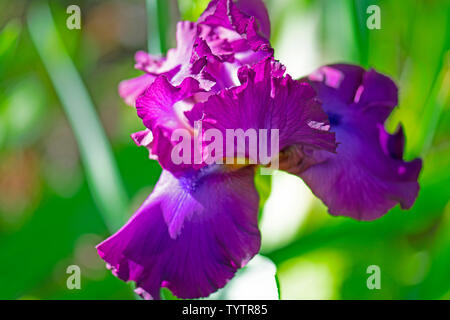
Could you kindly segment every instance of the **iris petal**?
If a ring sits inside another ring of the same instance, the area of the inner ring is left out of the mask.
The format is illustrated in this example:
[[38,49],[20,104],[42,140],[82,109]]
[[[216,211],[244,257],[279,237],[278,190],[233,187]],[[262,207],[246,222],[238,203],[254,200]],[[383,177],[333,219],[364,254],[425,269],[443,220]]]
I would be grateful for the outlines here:
[[156,77],[150,74],[145,74],[138,77],[122,81],[119,85],[119,94],[122,99],[129,105],[134,105],[137,98],[144,93],[147,88],[153,83]]
[[140,294],[147,298],[160,299],[159,291],[161,287],[167,287],[180,298],[193,298],[204,297],[224,286],[239,268],[243,266],[260,250],[260,236],[257,224],[258,204],[259,198],[254,185],[254,168],[249,167],[236,171],[224,172],[224,167],[215,166],[189,173],[177,179],[169,171],[164,171],[152,194],[124,227],[97,247],[100,256],[108,263],[114,274],[124,281],[135,281]]
[[403,159],[404,137],[401,129],[394,135],[389,134],[384,127],[384,122],[397,103],[397,88],[392,80],[374,70],[366,71],[358,66],[346,65],[334,65],[323,67],[309,77],[312,85],[317,91],[325,112],[340,120],[330,129],[335,132],[338,145],[337,154],[314,152],[320,163],[312,166],[304,172],[299,174],[312,190],[328,207],[331,214],[348,216],[361,220],[372,220],[381,216],[398,203],[405,209],[412,207],[419,190],[418,179],[422,164],[420,158],[407,163]]

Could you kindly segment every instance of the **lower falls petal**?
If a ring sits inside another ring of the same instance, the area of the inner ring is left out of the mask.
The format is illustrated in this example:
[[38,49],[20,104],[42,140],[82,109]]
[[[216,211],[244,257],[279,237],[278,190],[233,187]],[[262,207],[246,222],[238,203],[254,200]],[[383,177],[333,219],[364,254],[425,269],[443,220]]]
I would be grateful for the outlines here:
[[152,194],[124,227],[97,247],[98,253],[108,264],[116,276],[125,281],[135,281],[140,294],[147,298],[159,299],[160,287],[167,287],[180,298],[193,298],[204,297],[224,286],[233,276],[237,269],[243,267],[260,249],[260,236],[257,223],[259,197],[254,186],[254,167],[246,167],[236,171],[225,172],[224,167],[214,166],[195,171],[177,179],[169,171],[164,171]]

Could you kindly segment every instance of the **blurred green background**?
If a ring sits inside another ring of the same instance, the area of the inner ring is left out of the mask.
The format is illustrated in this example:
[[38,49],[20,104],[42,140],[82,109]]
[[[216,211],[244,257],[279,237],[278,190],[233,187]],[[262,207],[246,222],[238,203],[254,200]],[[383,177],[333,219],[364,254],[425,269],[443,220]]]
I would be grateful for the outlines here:
[[[157,162],[149,160],[147,151],[134,145],[129,134],[143,128],[133,108],[126,106],[118,96],[117,85],[121,80],[140,74],[133,69],[135,51],[149,48],[155,54],[174,45],[174,25],[178,19],[196,20],[209,1],[178,0],[178,9],[175,1],[137,0],[48,1],[0,0],[0,299],[135,299],[131,287],[112,276],[93,247],[118,228],[137,208],[151,191],[161,171]],[[302,77],[326,63],[350,62],[372,67],[392,77],[400,86],[400,104],[386,125],[391,131],[402,122],[407,135],[406,156],[409,160],[420,155],[424,160],[424,167],[420,177],[421,191],[414,207],[407,212],[395,208],[383,218],[371,223],[331,217],[300,180],[283,173],[274,174],[272,182],[259,177],[257,182],[262,196],[261,206],[262,254],[275,264],[280,299],[450,299],[450,293],[450,36],[450,1],[444,0],[354,0],[266,0],[272,23],[272,42],[276,56],[294,77]],[[82,273],[81,290],[68,290],[66,267],[73,264],[80,266]],[[73,3],[81,8],[81,30],[70,30],[66,27],[67,7]],[[381,30],[368,30],[366,7],[376,3],[381,9]],[[381,270],[381,290],[368,290],[366,268],[377,264]],[[251,291],[251,281],[244,285]]]

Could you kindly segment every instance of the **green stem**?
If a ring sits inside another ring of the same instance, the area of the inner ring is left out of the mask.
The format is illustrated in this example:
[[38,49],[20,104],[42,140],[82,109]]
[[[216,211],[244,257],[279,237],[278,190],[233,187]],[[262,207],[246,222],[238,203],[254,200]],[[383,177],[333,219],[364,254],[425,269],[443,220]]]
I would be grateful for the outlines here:
[[146,0],[147,16],[148,17],[147,21],[148,49],[149,53],[156,54],[165,54],[171,45],[171,37],[174,30],[175,23],[178,17],[173,17],[174,14],[179,16],[178,8],[178,4],[177,0]]
[[364,67],[368,67],[369,46],[368,37],[368,32],[367,28],[365,24],[365,9],[367,6],[363,5],[366,3],[356,0],[350,1],[350,11],[352,18],[353,29],[355,38],[357,43],[359,59],[360,64],[364,66]]
[[111,148],[101,125],[90,97],[77,70],[66,51],[55,26],[49,5],[44,1],[39,1],[30,7],[27,19],[29,31],[33,42],[40,56],[52,82],[75,135],[80,151],[81,157],[93,197],[102,214],[106,224],[111,232],[116,230],[123,224],[125,216],[127,199],[117,167],[112,154]]
[[147,20],[147,38],[148,52],[152,54],[162,54],[161,41],[160,39],[161,35],[161,31],[159,27],[158,20],[158,0],[146,0]]

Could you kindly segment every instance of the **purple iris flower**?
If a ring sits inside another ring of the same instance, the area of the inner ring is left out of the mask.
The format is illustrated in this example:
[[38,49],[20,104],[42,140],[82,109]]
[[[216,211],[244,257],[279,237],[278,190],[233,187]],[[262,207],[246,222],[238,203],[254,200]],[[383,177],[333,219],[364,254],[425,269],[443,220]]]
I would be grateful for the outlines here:
[[235,165],[217,164],[197,166],[187,164],[179,165],[172,164],[170,155],[172,146],[169,137],[174,130],[189,127],[193,121],[203,118],[206,130],[214,124],[220,129],[229,128],[280,129],[280,148],[295,146],[331,152],[335,150],[334,134],[330,133],[327,116],[320,106],[313,88],[305,82],[298,82],[285,75],[281,65],[269,58],[251,67],[242,67],[239,72],[241,85],[220,92],[211,96],[206,102],[197,104],[181,118],[179,113],[172,112],[174,105],[200,84],[196,80],[188,78],[178,87],[172,86],[164,76],[158,78],[137,102],[139,115],[153,132],[152,146],[165,145],[154,149],[164,170],[153,192],[128,223],[121,230],[98,246],[98,253],[111,267],[115,275],[125,281],[134,280],[143,296],[158,299],[161,286],[169,288],[177,297],[186,298],[204,297],[224,286],[228,280],[258,252],[260,247],[260,235],[257,224],[259,197],[254,185],[255,165]]
[[322,67],[316,72],[309,76],[309,80],[318,93],[324,109],[330,120],[332,131],[336,133],[337,150],[335,154],[315,150],[314,158],[322,163],[313,166],[299,175],[308,185],[316,196],[323,200],[332,215],[345,215],[360,220],[373,220],[381,216],[398,203],[405,209],[411,208],[418,194],[419,186],[417,180],[423,163],[419,158],[407,163],[403,159],[405,138],[401,126],[393,136],[386,131],[384,123],[398,102],[398,89],[391,79],[373,70],[366,71],[358,66],[341,64]]
[[[98,252],[119,279],[136,282],[137,292],[145,298],[160,299],[160,287],[167,287],[179,298],[195,298],[207,296],[221,287],[260,250],[260,233],[257,224],[259,197],[254,184],[255,169],[266,164],[258,157],[238,165],[208,163],[202,158],[200,162],[174,163],[172,154],[175,144],[171,137],[176,130],[183,129],[189,133],[189,143],[203,151],[208,149],[208,140],[196,141],[197,131],[215,130],[223,134],[230,129],[279,130],[279,152],[268,156],[279,161],[279,168],[300,176],[329,208],[332,215],[345,215],[364,220],[376,219],[398,203],[406,208],[411,206],[418,192],[417,176],[421,168],[420,159],[409,163],[403,161],[403,133],[389,135],[384,128],[384,121],[397,103],[397,88],[390,79],[373,71],[365,71],[359,67],[343,65],[324,67],[306,79],[296,80],[285,74],[285,68],[275,60],[268,40],[270,28],[267,12],[261,0],[213,0],[197,22],[178,23],[177,48],[169,51],[166,58],[156,58],[142,52],[136,55],[137,67],[146,72],[142,77],[122,82],[118,91],[126,101],[135,107],[147,130],[132,134],[132,138],[139,145],[148,148],[151,158],[158,160],[164,170],[152,193],[124,227],[97,247]],[[239,157],[251,158],[251,150],[245,147]],[[271,151],[269,141],[257,141]],[[200,130],[193,126],[197,121],[203,122]]]

